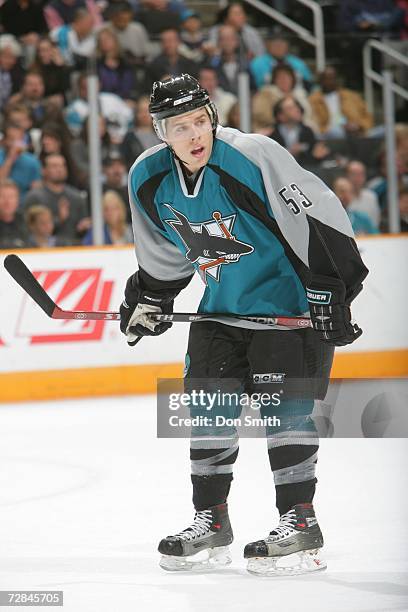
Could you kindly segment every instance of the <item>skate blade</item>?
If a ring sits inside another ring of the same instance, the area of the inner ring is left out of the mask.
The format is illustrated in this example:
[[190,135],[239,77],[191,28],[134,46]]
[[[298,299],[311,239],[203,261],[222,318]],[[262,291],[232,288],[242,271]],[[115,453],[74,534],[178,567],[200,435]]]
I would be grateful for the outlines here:
[[327,568],[327,564],[321,556],[321,549],[313,549],[315,550],[302,551],[285,556],[275,557],[265,557],[251,558],[248,560],[247,571],[252,574],[259,576],[290,576],[304,574],[317,571],[322,570]]
[[197,554],[185,557],[166,555],[162,555],[159,564],[161,568],[167,571],[193,571],[214,570],[228,565],[233,561],[228,546],[223,546],[209,549],[198,552]]

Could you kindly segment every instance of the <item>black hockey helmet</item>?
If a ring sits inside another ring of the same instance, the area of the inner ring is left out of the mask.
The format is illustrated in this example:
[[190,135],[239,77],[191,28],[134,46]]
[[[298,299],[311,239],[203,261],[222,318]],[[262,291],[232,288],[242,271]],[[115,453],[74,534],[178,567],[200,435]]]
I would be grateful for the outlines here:
[[218,122],[216,107],[211,101],[207,90],[202,87],[197,79],[187,74],[168,78],[164,80],[154,82],[150,98],[149,111],[152,117],[154,127],[159,138],[165,141],[165,119],[190,112],[205,107],[210,118],[213,131],[216,129]]

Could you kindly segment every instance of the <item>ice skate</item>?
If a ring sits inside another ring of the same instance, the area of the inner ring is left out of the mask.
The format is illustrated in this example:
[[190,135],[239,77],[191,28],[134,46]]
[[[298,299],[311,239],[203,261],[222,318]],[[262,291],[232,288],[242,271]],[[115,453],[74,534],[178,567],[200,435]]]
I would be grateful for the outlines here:
[[228,508],[226,502],[201,511],[197,511],[193,522],[190,526],[178,534],[164,538],[160,543],[158,549],[162,556],[159,565],[164,569],[170,571],[213,569],[231,564],[231,557],[228,546],[233,540],[233,534],[228,515]]
[[244,557],[248,559],[247,570],[251,573],[262,576],[276,576],[295,575],[312,572],[326,568],[326,564],[320,555],[323,544],[323,537],[314,512],[313,505],[309,503],[295,505],[290,511],[281,516],[279,524],[265,539],[247,544],[244,550]]

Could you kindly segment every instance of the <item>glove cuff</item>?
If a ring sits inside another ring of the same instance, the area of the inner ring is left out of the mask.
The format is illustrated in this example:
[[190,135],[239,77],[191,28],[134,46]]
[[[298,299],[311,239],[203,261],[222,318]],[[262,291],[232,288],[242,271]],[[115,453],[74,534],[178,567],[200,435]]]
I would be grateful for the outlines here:
[[344,304],[346,297],[346,288],[344,283],[341,279],[320,275],[312,275],[306,289],[307,300],[310,304],[319,305],[323,305]]
[[177,292],[163,291],[152,291],[147,289],[143,289],[141,285],[138,271],[128,279],[125,290],[125,299],[128,304],[143,303],[151,304],[153,306],[160,306],[164,304],[168,304],[172,302],[177,294]]

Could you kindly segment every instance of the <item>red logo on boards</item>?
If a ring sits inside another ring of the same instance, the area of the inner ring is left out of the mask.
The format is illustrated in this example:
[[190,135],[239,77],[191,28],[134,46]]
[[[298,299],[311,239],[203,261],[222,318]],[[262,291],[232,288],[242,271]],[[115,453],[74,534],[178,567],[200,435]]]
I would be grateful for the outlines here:
[[[93,311],[108,310],[113,288],[113,281],[103,281],[102,276],[102,268],[89,269],[34,271],[34,276],[57,305],[64,310],[88,310]],[[21,336],[29,336],[31,344],[62,342],[96,341],[101,339],[105,324],[104,320],[92,321],[79,319],[65,320],[50,320],[29,297],[25,296],[19,319],[17,334]]]

